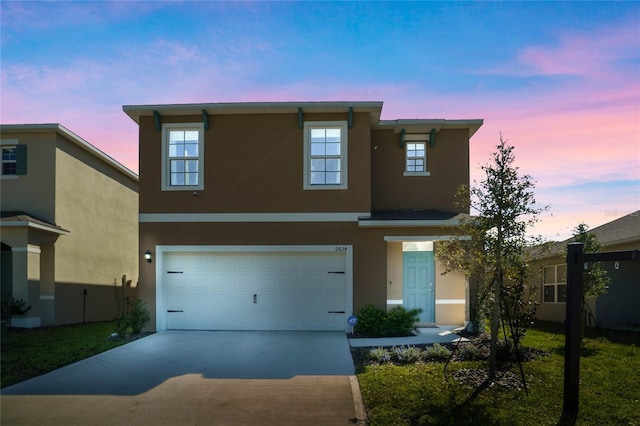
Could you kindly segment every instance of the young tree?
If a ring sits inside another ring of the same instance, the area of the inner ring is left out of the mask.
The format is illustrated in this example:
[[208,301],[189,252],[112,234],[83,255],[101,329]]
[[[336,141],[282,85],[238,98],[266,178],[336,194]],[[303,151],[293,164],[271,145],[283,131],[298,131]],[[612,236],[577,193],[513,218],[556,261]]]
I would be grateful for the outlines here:
[[[519,168],[514,166],[514,149],[500,134],[500,142],[492,156],[493,162],[482,167],[485,177],[480,183],[470,187],[460,188],[457,198],[460,207],[473,214],[460,227],[460,234],[471,239],[455,239],[442,246],[440,256],[449,270],[463,271],[469,276],[474,276],[477,281],[479,294],[487,293],[492,295],[491,318],[491,339],[489,369],[489,378],[494,380],[497,361],[497,341],[502,310],[503,296],[502,292],[511,288],[522,290],[522,286],[505,286],[506,282],[522,283],[528,272],[525,249],[540,240],[527,236],[527,232],[538,220],[539,215],[548,208],[537,206],[533,191],[535,185],[530,175],[520,175]],[[477,310],[475,320],[479,321]]]
[[[587,314],[587,300],[598,297],[600,295],[606,293],[608,287],[610,283],[610,279],[601,262],[586,263],[583,273],[583,303],[581,311],[582,323],[582,336],[584,336],[584,330],[586,326],[588,317]],[[576,242],[583,242],[583,253],[595,253],[600,251],[602,247],[595,234],[588,231],[589,227],[585,223],[581,223],[573,229],[573,240]]]
[[[583,284],[583,296],[584,300],[595,298],[602,294],[606,293],[608,287],[610,283],[610,279],[607,274],[607,272],[602,266],[601,262],[587,263],[584,273]],[[589,227],[585,223],[581,223],[573,229],[573,238],[575,242],[581,242],[584,244],[583,249],[584,253],[595,253],[600,251],[602,247],[594,233],[589,232]]]

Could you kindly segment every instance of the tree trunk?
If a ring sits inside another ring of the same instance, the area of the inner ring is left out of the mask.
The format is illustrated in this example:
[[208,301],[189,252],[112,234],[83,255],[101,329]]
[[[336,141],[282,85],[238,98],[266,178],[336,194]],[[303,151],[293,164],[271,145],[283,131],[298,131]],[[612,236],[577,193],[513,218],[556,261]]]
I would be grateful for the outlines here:
[[501,279],[498,273],[495,275],[493,282],[494,302],[491,323],[490,355],[489,360],[489,380],[494,380],[496,375],[497,355],[497,342],[499,330],[500,314],[501,290]]

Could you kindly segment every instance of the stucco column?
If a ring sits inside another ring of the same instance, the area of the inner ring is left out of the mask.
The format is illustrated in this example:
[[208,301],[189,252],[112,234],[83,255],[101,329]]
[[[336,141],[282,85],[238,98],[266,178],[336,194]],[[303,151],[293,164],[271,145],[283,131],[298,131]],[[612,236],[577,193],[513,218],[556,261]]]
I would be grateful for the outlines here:
[[21,299],[25,301],[29,304],[28,285],[28,255],[27,246],[21,247],[12,247],[12,297],[16,299]]
[[41,246],[40,265],[40,312],[42,320],[42,325],[51,325],[55,324],[55,246],[51,245]]
[[26,246],[12,248],[13,267],[12,282],[12,288],[13,298],[26,301],[25,306],[31,306],[31,309],[23,316],[17,316],[12,318],[12,326],[29,328],[41,326],[41,321],[39,311],[40,304],[39,295],[40,265],[40,257],[41,251],[39,246],[28,244]]

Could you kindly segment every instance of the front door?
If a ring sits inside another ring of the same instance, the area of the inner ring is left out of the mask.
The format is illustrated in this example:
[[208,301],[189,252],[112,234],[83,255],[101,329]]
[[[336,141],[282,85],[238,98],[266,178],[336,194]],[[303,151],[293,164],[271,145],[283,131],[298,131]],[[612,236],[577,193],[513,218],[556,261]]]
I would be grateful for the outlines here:
[[420,309],[419,322],[424,323],[435,323],[435,295],[434,286],[435,282],[434,251],[410,251],[408,252],[403,252],[403,306],[407,309]]

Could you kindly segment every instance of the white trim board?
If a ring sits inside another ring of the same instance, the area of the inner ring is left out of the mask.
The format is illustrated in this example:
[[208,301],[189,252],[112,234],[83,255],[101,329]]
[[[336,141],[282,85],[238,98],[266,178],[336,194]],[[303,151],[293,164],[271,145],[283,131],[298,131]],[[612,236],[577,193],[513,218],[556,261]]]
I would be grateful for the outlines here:
[[435,236],[385,236],[383,241],[390,242],[409,242],[432,241],[439,241],[462,240],[471,240],[471,236],[463,236],[441,235]]
[[457,220],[361,220],[359,223],[359,227],[365,228],[374,227],[385,227],[389,228],[400,227],[436,227],[459,226],[461,221]]
[[216,223],[279,222],[359,222],[357,218],[370,213],[354,212],[346,213],[143,213],[139,214],[139,223],[175,223],[179,222],[190,223]]

